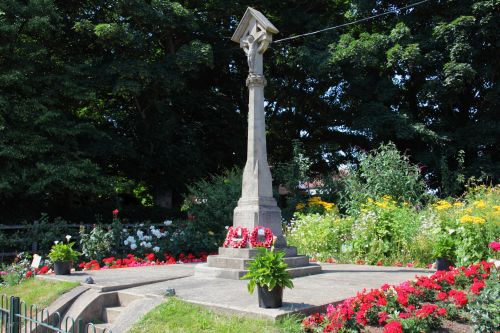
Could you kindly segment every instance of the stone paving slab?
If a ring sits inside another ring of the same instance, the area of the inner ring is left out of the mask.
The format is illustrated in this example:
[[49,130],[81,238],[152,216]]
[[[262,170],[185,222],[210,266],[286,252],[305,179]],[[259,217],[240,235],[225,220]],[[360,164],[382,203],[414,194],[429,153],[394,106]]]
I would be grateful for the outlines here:
[[297,278],[293,280],[295,289],[284,289],[284,307],[277,309],[262,309],[258,307],[257,292],[252,295],[248,294],[245,281],[210,278],[200,278],[195,276],[136,287],[128,290],[135,293],[149,295],[163,295],[166,288],[175,288],[177,296],[186,301],[208,307],[212,309],[228,313],[253,316],[270,319],[276,319],[285,315],[296,313],[308,314],[324,310],[329,303],[336,303],[353,296],[364,288],[368,289],[380,287],[383,283],[397,284],[413,278],[417,275],[424,275],[433,272],[429,270],[409,268],[330,264],[322,264],[323,272],[320,274]]
[[[114,291],[131,288],[143,285],[152,284],[164,281],[188,277],[194,275],[194,268],[196,264],[179,264],[175,265],[151,266],[129,268],[111,269],[107,270],[85,271],[72,272],[72,275],[56,275],[52,274],[44,275],[38,275],[37,278],[52,280],[75,282],[79,282],[84,286],[96,289],[102,292]],[[86,277],[93,277],[95,284],[85,284]]]

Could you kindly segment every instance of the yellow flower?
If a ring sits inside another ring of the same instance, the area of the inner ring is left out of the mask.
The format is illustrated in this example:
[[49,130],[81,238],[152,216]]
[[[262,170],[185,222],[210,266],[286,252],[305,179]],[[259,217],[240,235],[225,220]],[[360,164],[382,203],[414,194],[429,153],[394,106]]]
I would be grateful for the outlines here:
[[371,198],[368,198],[367,202],[368,200],[368,203],[372,203],[375,201]]
[[464,204],[461,202],[455,202],[453,205],[453,206],[458,207],[462,207]]
[[484,200],[481,200],[474,202],[474,206],[477,208],[485,208],[486,206],[486,204]]
[[434,207],[438,210],[447,210],[453,207],[452,206],[449,202],[448,202],[444,200],[439,200],[438,202],[434,204]]
[[299,203],[296,205],[296,209],[299,210],[301,210],[305,208],[305,204],[303,203]]
[[382,198],[386,201],[391,201],[392,200],[392,196],[388,195],[384,195]]
[[376,205],[381,208],[385,209],[388,208],[388,204],[385,202],[375,202],[375,206]]
[[321,202],[321,198],[317,196],[313,196],[315,197],[312,197],[307,200],[309,204],[319,204]]
[[484,224],[487,221],[483,218],[469,215],[465,215],[460,218],[460,222],[463,223]]
[[323,201],[321,201],[321,205],[326,209],[324,210],[331,211],[333,209],[334,203],[330,203]]
[[500,205],[494,205],[493,207],[495,211],[500,211]]

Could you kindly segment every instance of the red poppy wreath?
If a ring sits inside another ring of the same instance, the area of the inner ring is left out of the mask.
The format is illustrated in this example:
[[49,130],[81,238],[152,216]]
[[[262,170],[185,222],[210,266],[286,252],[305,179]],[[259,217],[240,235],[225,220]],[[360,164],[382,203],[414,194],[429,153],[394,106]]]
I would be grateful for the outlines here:
[[[270,248],[273,243],[273,233],[271,229],[266,227],[260,226],[256,226],[258,227],[255,227],[250,236],[250,243],[253,248],[259,247]],[[265,241],[263,242],[259,241],[258,238],[259,234],[259,230],[264,230]]]
[[[233,226],[229,227],[227,235],[222,247],[244,248],[247,246],[249,236],[248,235],[248,231],[246,228],[242,227],[231,227]],[[239,238],[236,241],[235,238]]]

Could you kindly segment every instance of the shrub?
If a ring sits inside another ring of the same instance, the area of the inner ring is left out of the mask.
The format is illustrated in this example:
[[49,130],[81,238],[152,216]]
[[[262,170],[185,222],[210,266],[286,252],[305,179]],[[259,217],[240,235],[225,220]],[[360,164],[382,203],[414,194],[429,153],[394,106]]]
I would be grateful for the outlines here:
[[486,285],[479,295],[474,301],[469,303],[468,308],[470,312],[470,320],[474,328],[474,332],[481,333],[490,333],[497,332],[500,328],[500,283],[498,279],[498,275],[493,272],[490,276],[488,280],[485,281]]
[[88,259],[94,259],[99,260],[110,255],[115,251],[120,248],[121,248],[121,244],[116,244],[113,240],[113,234],[109,230],[105,230],[99,226],[95,226],[88,234],[81,232],[81,236],[80,243],[83,255]]
[[374,199],[385,195],[389,195],[396,200],[400,202],[407,202],[415,204],[421,201],[424,196],[426,188],[418,167],[410,163],[408,156],[401,154],[392,142],[386,145],[382,145],[377,149],[368,154],[362,156],[359,165],[357,169],[351,168],[348,175],[344,179],[344,190],[341,194],[342,204],[349,212],[359,212],[361,205],[370,198]]
[[349,243],[351,239],[351,230],[353,218],[342,218],[334,213],[328,213],[324,215],[316,214],[305,215],[297,212],[290,224],[286,229],[287,241],[289,245],[296,246],[299,252],[321,260],[325,260],[333,257],[338,261],[346,261],[349,257],[349,247],[344,245]]
[[368,199],[367,203],[361,206],[361,213],[354,223],[352,233],[353,254],[356,259],[364,261],[370,264],[375,264],[381,261],[388,263],[392,263],[396,261],[405,262],[412,261],[410,248],[415,238],[418,234],[419,224],[416,211],[406,203],[399,204],[391,197],[386,195],[381,198],[376,200]]
[[168,253],[175,256],[181,253],[209,253],[215,251],[221,243],[214,233],[204,230],[199,230],[198,225],[195,221],[165,221],[163,226],[159,227],[151,225],[147,223],[141,223],[135,227],[124,229],[122,234],[123,244],[117,244],[116,247],[123,247],[125,252],[141,256],[151,252],[158,253]]
[[235,168],[220,175],[216,175],[207,180],[201,180],[188,187],[188,194],[185,198],[183,208],[190,215],[194,218],[194,222],[200,231],[211,232],[220,238],[221,242],[225,234],[225,226],[232,225],[233,212],[241,195],[242,171]]

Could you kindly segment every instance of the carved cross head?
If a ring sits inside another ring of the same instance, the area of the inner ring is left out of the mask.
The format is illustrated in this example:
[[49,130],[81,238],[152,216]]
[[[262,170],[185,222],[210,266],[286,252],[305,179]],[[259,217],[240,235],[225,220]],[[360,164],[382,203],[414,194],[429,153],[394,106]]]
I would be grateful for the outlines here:
[[231,39],[235,42],[239,43],[247,55],[249,57],[257,52],[261,54],[266,51],[272,39],[272,35],[278,33],[278,31],[274,25],[260,12],[250,7],[248,7],[236,30]]

